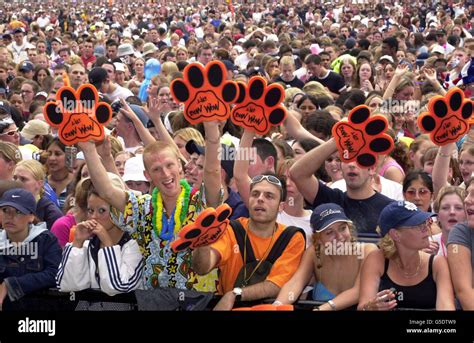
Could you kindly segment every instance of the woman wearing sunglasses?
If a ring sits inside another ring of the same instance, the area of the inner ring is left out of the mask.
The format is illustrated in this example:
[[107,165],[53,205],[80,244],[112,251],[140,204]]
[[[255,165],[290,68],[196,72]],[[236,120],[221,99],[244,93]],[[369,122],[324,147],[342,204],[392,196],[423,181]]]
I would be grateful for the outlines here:
[[0,120],[0,141],[11,143],[19,147],[21,152],[21,156],[28,159],[33,158],[34,154],[40,150],[20,135],[19,130],[15,123],[11,117],[8,117]]
[[405,308],[451,310],[455,309],[453,289],[450,277],[450,273],[446,259],[442,256],[436,256],[423,252],[429,245],[430,228],[432,213],[419,210],[415,204],[405,201],[399,201],[388,204],[381,213],[379,219],[379,230],[383,238],[379,245],[381,249],[371,253],[367,258],[362,268],[358,310],[390,310],[396,308]]
[[403,183],[403,193],[405,200],[413,203],[417,206],[419,210],[424,211],[429,211],[431,207],[431,203],[433,199],[433,182],[430,176],[426,172],[422,171],[412,171],[405,176]]
[[14,144],[18,146],[20,143],[20,137],[19,130],[14,122],[11,118],[6,118],[0,121],[0,140],[5,142],[9,142]]

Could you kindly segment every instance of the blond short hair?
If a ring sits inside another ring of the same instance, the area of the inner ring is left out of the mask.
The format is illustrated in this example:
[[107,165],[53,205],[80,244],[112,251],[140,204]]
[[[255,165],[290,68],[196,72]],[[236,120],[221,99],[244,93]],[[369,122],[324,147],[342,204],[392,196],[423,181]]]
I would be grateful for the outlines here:
[[204,146],[205,142],[203,137],[201,133],[197,130],[193,128],[184,128],[178,130],[173,134],[173,138],[178,137],[187,142],[188,141],[192,139],[193,140],[199,145]]
[[22,155],[18,147],[12,143],[0,141],[0,153],[3,158],[9,162],[14,162],[15,164],[19,163],[22,159]]
[[176,147],[176,146],[173,145],[169,143],[161,141],[156,141],[146,146],[143,152],[143,160],[145,168],[145,170],[148,170],[148,160],[150,155],[157,154],[162,152],[165,150],[172,152],[175,156],[179,164],[181,164],[180,159],[180,154]]

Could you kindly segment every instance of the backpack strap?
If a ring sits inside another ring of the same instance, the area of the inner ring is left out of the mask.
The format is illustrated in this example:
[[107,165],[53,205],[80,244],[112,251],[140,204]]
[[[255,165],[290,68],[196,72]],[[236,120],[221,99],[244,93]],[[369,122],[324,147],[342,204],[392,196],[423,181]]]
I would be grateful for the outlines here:
[[[246,261],[243,261],[243,265],[256,261],[255,255],[248,236],[246,238],[246,232],[242,225],[239,221],[235,220],[230,220],[230,225],[234,232],[241,255],[243,260],[245,247],[247,251],[246,254]],[[245,237],[246,239],[246,245],[245,242]]]
[[277,240],[274,244],[271,250],[266,259],[269,262],[273,265],[275,262],[281,255],[286,248],[288,244],[295,234],[300,233],[303,237],[306,243],[306,237],[305,233],[301,228],[293,226],[287,226],[283,231]]

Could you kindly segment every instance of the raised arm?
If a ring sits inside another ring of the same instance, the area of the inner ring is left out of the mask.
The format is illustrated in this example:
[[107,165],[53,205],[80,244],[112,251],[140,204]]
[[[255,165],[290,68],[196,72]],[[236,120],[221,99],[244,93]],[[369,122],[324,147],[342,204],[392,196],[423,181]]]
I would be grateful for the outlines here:
[[298,189],[303,195],[307,202],[312,203],[319,191],[319,180],[313,175],[321,166],[330,155],[337,151],[336,143],[333,137],[331,139],[307,153],[301,158],[291,167],[290,172],[291,179],[294,181]]
[[144,144],[145,146],[154,142],[155,142],[155,138],[153,137],[149,131],[143,124],[139,118],[134,112],[130,106],[128,105],[124,99],[121,99],[122,106],[124,106],[120,109],[120,113],[130,119],[134,125],[140,138]]
[[447,185],[447,179],[449,172],[450,159],[456,147],[456,143],[451,143],[440,147],[435,159],[432,173],[433,187],[434,191],[433,198],[436,198],[438,193],[441,188]]
[[180,153],[180,157],[183,161],[187,162],[186,158],[179,152],[179,149],[168,131],[164,125],[161,118],[162,113],[168,112],[172,109],[168,104],[164,105],[158,100],[156,96],[150,96],[149,103],[150,105],[148,109],[148,115],[150,119],[153,123],[158,134],[159,140],[166,142],[175,147],[175,149]]
[[398,65],[392,78],[390,82],[387,87],[383,96],[383,100],[386,100],[392,98],[396,88],[398,85],[402,77],[408,70],[408,65],[404,64],[399,64],[401,65]]
[[221,168],[218,153],[220,146],[220,133],[218,125],[219,121],[214,121],[210,122],[204,122],[205,134],[205,158],[203,180],[205,189],[206,203],[207,207],[216,207],[221,204]]
[[236,159],[234,167],[234,178],[239,193],[245,205],[248,207],[249,200],[250,194],[250,187],[251,179],[248,174],[249,164],[249,160],[243,158],[250,156],[249,152],[251,148],[254,137],[254,132],[249,130],[245,129],[241,139],[238,152],[236,155]]
[[123,212],[125,208],[127,200],[127,196],[125,192],[114,187],[111,187],[107,172],[101,161],[94,143],[92,142],[81,142],[77,144],[80,147],[84,154],[86,162],[92,182],[95,188],[99,193],[100,197],[104,199],[108,203],[119,211]]
[[112,155],[111,145],[110,138],[109,136],[105,136],[104,141],[99,144],[96,145],[97,151],[102,160],[102,162],[107,172],[110,172],[119,176],[120,176],[120,174],[117,169],[114,159]]
[[474,310],[474,290],[472,280],[471,250],[463,245],[459,244],[448,244],[448,262],[451,273],[451,277],[456,295],[460,302],[463,310],[470,311]]
[[289,135],[297,140],[307,139],[311,139],[316,141],[322,145],[325,141],[322,140],[313,135],[304,128],[301,124],[296,118],[294,114],[296,111],[292,110],[288,110],[288,115],[284,122],[284,125]]
[[426,79],[436,90],[439,94],[443,96],[447,93],[446,91],[439,82],[436,75],[436,70],[431,68],[424,68],[422,71]]

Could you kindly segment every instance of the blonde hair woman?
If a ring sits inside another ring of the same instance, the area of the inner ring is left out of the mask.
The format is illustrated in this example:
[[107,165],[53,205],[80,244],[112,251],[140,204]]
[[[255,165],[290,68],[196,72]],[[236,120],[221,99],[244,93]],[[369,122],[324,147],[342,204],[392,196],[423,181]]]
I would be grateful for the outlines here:
[[340,66],[339,74],[344,78],[345,83],[347,87],[352,87],[354,82],[357,67],[356,64],[355,59],[351,57],[345,57],[341,59]]
[[310,281],[313,276],[316,281],[313,291],[313,300],[326,302],[314,310],[341,310],[356,305],[359,297],[359,276],[362,264],[369,253],[377,249],[374,244],[357,243],[351,234],[355,231],[352,223],[345,214],[343,209],[337,204],[330,203],[321,205],[315,208],[310,220],[313,231],[313,247],[309,247],[304,254],[297,271],[293,276],[281,289],[274,305],[290,304],[296,301],[304,288]]
[[39,162],[35,160],[26,160],[18,163],[15,168],[13,175],[14,180],[21,182],[26,190],[33,194],[37,202],[36,213],[35,213],[39,220],[46,222],[48,230],[51,229],[55,221],[64,215],[61,211],[45,194],[44,188],[45,172],[43,165]]
[[171,74],[175,72],[178,72],[179,70],[176,64],[176,63],[169,61],[165,62],[161,65],[161,74],[168,79]]
[[176,50],[176,58],[177,62],[183,61],[187,61],[189,57],[188,56],[188,49],[187,51],[186,47],[178,46],[178,47]]
[[295,96],[299,94],[302,96],[305,94],[301,91],[301,89],[295,87],[291,87],[286,89],[285,90],[285,96],[284,103],[287,108],[292,108],[293,104],[297,102],[294,101]]
[[464,223],[466,220],[466,213],[464,207],[464,199],[466,195],[465,190],[459,187],[451,186],[446,186],[441,189],[434,203],[433,208],[438,215],[438,223],[442,232],[433,236],[433,241],[438,243],[439,248],[438,249],[437,254],[447,257],[447,246],[449,233],[457,223]]
[[185,148],[186,144],[189,140],[194,140],[198,145],[203,146],[205,145],[204,139],[201,133],[197,130],[193,128],[184,128],[176,131],[173,136],[173,139],[182,155],[187,159],[188,161],[190,157]]
[[305,94],[311,95],[315,97],[332,97],[329,91],[320,83],[316,81],[311,81],[307,83],[306,83],[302,89]]
[[379,216],[379,227],[382,238],[380,245],[380,249],[373,252],[368,256],[362,268],[359,305],[358,310],[390,310],[396,307],[401,308],[407,308],[449,310],[455,309],[453,288],[447,261],[443,256],[435,256],[421,251],[429,247],[429,238],[431,234],[431,221],[432,213],[420,211],[415,204],[405,201],[396,201],[386,206]]
[[20,151],[16,145],[12,143],[0,141],[0,164],[2,164],[2,168],[0,168],[0,180],[9,181],[13,179],[13,172],[17,163],[18,163],[22,160],[22,156]]

